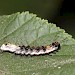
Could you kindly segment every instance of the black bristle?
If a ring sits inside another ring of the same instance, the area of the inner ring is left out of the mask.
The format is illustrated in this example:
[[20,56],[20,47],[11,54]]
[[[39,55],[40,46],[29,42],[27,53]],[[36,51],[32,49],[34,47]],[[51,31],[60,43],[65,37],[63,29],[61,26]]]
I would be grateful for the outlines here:
[[53,47],[55,44],[56,43],[52,43]]
[[37,48],[36,46],[36,50],[40,50],[40,49],[39,45]]
[[40,47],[39,46],[35,48],[37,51],[38,53],[40,51]]
[[58,50],[61,48],[59,43],[58,46]]
[[42,48],[45,52],[46,51],[46,47],[44,46],[42,46]]
[[29,46],[27,46],[23,48],[25,48],[25,50],[27,50],[29,49]]
[[7,44],[8,43],[4,44],[7,45]]

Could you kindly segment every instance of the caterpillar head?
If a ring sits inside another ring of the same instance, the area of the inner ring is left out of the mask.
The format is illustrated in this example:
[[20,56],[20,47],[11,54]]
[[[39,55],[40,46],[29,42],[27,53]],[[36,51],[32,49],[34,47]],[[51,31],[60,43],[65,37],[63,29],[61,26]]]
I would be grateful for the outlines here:
[[60,43],[58,42],[54,42],[53,41],[52,46],[57,47],[58,47],[59,50],[60,48]]

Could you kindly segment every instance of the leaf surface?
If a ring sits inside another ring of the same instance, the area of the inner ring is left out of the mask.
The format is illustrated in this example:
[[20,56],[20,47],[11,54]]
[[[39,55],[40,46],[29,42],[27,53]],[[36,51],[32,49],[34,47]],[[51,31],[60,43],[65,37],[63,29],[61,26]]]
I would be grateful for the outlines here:
[[12,43],[18,45],[23,45],[38,46],[47,45],[51,44],[51,43],[56,41],[60,42],[61,46],[61,49],[56,54],[52,54],[52,56],[48,55],[40,56],[21,56],[19,55],[15,56],[14,54],[8,53],[4,52],[6,53],[0,53],[0,72],[2,75],[6,74],[4,75],[73,75],[75,74],[74,69],[75,71],[74,65],[75,67],[75,56],[74,58],[75,52],[75,39],[71,38],[73,37],[67,33],[66,34],[64,30],[59,28],[60,27],[56,27],[56,25],[52,23],[48,23],[47,20],[42,19],[31,13],[30,15],[29,12],[25,12],[19,13],[20,12],[13,14],[12,15],[8,15],[0,16],[0,46],[4,43],[9,43],[7,42]]

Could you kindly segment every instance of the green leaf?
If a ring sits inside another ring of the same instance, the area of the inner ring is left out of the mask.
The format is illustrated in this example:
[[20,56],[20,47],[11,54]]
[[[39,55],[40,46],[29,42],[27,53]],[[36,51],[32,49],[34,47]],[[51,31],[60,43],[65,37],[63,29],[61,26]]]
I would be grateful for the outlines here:
[[4,43],[9,43],[7,42],[12,43],[18,45],[24,45],[37,46],[48,45],[55,41],[56,41],[60,42],[61,46],[61,49],[56,54],[52,54],[52,56],[48,55],[40,56],[23,56],[17,55],[17,56],[13,54],[9,53],[0,53],[0,74],[3,75],[74,75],[75,73],[75,67],[74,69],[75,63],[74,65],[75,61],[75,56],[74,58],[75,52],[75,39],[71,38],[73,37],[67,33],[66,34],[64,30],[59,28],[60,27],[56,27],[56,25],[52,23],[48,23],[47,20],[46,20],[36,17],[37,16],[33,14],[29,14],[29,12],[25,12],[19,13],[19,12],[11,15],[8,15],[0,16],[0,46]]

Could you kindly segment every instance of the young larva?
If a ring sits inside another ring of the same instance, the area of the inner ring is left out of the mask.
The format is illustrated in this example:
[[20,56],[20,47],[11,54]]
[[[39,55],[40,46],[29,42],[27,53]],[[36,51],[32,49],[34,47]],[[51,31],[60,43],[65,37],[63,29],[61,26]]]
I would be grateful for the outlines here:
[[35,47],[26,46],[22,45],[24,46],[18,46],[13,44],[7,43],[9,44],[3,44],[0,48],[1,51],[8,51],[16,54],[27,55],[42,55],[40,54],[44,55],[42,54],[47,54],[58,50],[60,47],[60,43],[58,42],[53,42],[52,44],[47,46]]

